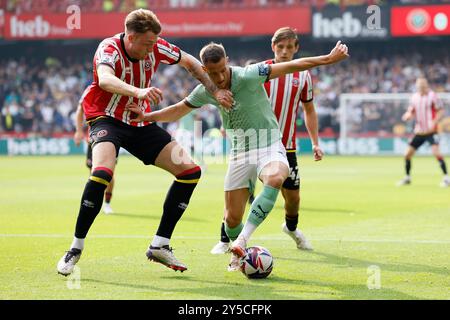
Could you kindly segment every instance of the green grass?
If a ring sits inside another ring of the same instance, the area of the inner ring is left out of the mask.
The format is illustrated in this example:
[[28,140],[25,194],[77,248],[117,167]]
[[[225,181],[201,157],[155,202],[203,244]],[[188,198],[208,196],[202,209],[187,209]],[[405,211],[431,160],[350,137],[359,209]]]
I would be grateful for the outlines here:
[[[266,246],[274,255],[275,267],[269,278],[262,280],[248,280],[240,273],[226,272],[229,255],[214,256],[208,252],[218,239],[223,210],[223,181],[226,165],[209,165],[192,199],[189,207],[176,229],[171,243],[177,257],[188,265],[189,270],[181,274],[147,261],[144,253],[157,228],[166,191],[172,179],[168,174],[154,167],[146,167],[132,157],[121,157],[116,172],[116,187],[113,198],[114,215],[99,214],[86,240],[86,248],[78,265],[81,272],[80,289],[68,289],[68,279],[56,274],[56,263],[71,243],[79,202],[87,176],[83,157],[0,157],[0,299],[286,299],[450,299],[450,190],[438,187],[441,177],[436,161],[429,157],[415,158],[413,162],[413,185],[401,188],[395,187],[395,182],[403,176],[403,162],[400,158],[328,157],[319,163],[313,162],[309,155],[300,157],[302,181],[301,227],[316,249],[312,252],[299,251],[288,237],[279,230],[284,216],[281,196],[270,215],[256,232],[250,244]],[[374,264],[380,268],[381,288],[369,290],[367,284],[370,274],[367,269]]]

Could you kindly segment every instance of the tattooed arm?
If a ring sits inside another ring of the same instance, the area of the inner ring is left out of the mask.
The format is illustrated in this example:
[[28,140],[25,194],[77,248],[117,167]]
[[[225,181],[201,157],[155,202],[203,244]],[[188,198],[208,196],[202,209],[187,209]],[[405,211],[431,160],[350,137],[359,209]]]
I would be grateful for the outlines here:
[[234,102],[231,91],[226,90],[222,89],[218,89],[216,85],[212,82],[205,70],[203,68],[201,62],[191,55],[183,51],[182,52],[181,59],[179,63],[182,66],[194,77],[200,81],[205,87],[216,99],[220,104],[226,108],[231,108]]

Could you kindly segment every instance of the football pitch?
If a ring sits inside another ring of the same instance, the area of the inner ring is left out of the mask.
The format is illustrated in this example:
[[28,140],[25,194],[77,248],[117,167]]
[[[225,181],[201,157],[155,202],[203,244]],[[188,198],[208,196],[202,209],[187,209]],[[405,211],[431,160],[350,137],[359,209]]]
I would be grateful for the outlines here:
[[209,251],[218,240],[223,211],[223,182],[226,164],[209,164],[191,200],[189,207],[178,224],[171,242],[176,256],[189,267],[185,273],[175,272],[159,264],[147,261],[145,252],[158,226],[164,198],[173,177],[160,169],[145,166],[132,157],[121,157],[115,174],[116,182],[112,203],[115,213],[111,215],[99,214],[87,238],[76,276],[66,278],[56,273],[56,264],[71,243],[81,195],[88,173],[83,156],[53,157],[0,157],[0,299],[223,299],[255,300],[302,299],[450,299],[450,189],[440,188],[441,174],[435,159],[428,157],[417,157],[413,159],[412,185],[399,188],[394,183],[403,177],[403,160],[399,157],[328,157],[316,164],[308,153],[299,157],[302,191],[300,226],[315,248],[312,252],[300,251],[280,227],[285,218],[281,195],[267,219],[255,233],[249,244],[267,247],[274,257],[274,270],[267,279],[249,280],[239,272],[226,272],[230,255],[212,255]]

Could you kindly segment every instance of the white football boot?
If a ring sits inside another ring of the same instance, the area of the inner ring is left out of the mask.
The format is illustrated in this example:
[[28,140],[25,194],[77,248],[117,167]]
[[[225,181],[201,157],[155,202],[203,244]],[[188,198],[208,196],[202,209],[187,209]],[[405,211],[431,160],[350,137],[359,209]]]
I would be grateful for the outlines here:
[[80,249],[73,248],[68,251],[64,255],[59,261],[57,265],[57,270],[59,274],[66,276],[70,275],[73,271],[74,268],[76,264],[79,260],[82,252]]
[[441,187],[446,188],[446,187],[450,187],[450,178],[447,176],[445,176],[440,184]]
[[298,229],[294,230],[296,231],[290,231],[287,227],[285,222],[282,226],[282,230],[292,238],[296,243],[298,249],[305,250],[313,250],[313,248],[309,241],[306,238],[302,232]]
[[228,269],[226,269],[230,272],[239,271],[240,269],[240,258],[233,254],[231,256],[230,264],[229,262]]
[[105,214],[112,214],[114,212],[112,208],[111,207],[110,203],[108,203],[104,202],[103,205],[102,209]]
[[411,183],[411,178],[408,176],[405,177],[397,183],[397,187],[398,186],[410,185]]
[[230,251],[239,258],[243,257],[246,253],[245,253],[247,242],[245,238],[241,235],[231,244]]
[[150,246],[146,253],[147,258],[152,261],[160,263],[175,271],[180,271],[182,272],[188,269],[187,268],[186,265],[177,260],[172,251],[172,248],[167,245],[160,247],[154,247]]
[[229,252],[230,244],[229,242],[224,242],[220,241],[211,249],[210,253],[213,254],[224,254],[228,252]]

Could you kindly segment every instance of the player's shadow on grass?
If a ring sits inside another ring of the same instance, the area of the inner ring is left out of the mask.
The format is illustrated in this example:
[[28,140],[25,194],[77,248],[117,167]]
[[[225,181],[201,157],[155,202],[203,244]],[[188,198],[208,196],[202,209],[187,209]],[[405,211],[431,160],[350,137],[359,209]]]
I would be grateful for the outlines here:
[[[139,219],[158,220],[158,222],[161,218],[161,214],[155,215],[149,214],[119,213],[114,213],[109,216],[113,217],[115,216],[119,217],[123,217],[135,219]],[[205,220],[189,217],[188,213],[187,215],[183,215],[182,220],[184,221],[200,223],[206,223],[206,221]]]
[[[268,279],[273,279],[277,282],[282,283],[286,283],[286,285],[291,285],[296,282],[300,282],[299,284],[306,286],[314,286],[327,288],[328,290],[324,292],[320,292],[308,291],[308,293],[319,293],[326,294],[328,299],[342,299],[361,300],[384,299],[410,300],[419,299],[419,297],[415,297],[398,291],[386,288],[374,289],[370,290],[367,286],[367,284],[354,284],[331,282],[323,282],[312,280],[301,280],[289,279],[273,276]],[[332,289],[338,293],[330,292],[329,289]]]
[[[365,284],[345,284],[329,282],[323,282],[312,280],[305,280],[291,279],[280,277],[275,274],[270,276],[266,279],[250,280],[244,278],[245,284],[242,284],[242,279],[228,282],[203,280],[195,277],[178,274],[178,275],[160,277],[168,281],[177,281],[178,285],[175,289],[168,286],[164,288],[164,293],[188,293],[195,296],[188,299],[193,299],[197,296],[201,299],[205,299],[204,296],[208,294],[211,298],[228,299],[274,300],[302,300],[302,291],[306,299],[312,299],[316,295],[320,295],[321,298],[326,297],[326,299],[358,299],[362,300],[377,299],[401,299],[410,300],[419,298],[390,289],[384,288],[377,290],[369,290]],[[141,290],[147,290],[150,292],[160,292],[162,287],[143,284],[122,283],[115,281],[108,281],[93,279],[83,279],[83,282],[87,282]],[[182,282],[192,282],[210,285],[209,287],[193,287],[183,286]],[[271,284],[278,285],[274,289]],[[288,289],[282,289],[285,284]],[[288,288],[293,285],[295,285],[295,288]],[[331,288],[334,292],[329,292]]]
[[356,211],[353,210],[343,209],[329,208],[303,207],[302,206],[301,210],[307,212],[317,212],[336,213],[342,213],[349,214]]
[[[339,213],[348,214],[356,212],[353,210],[344,209],[328,208],[305,207],[301,207],[302,212],[315,212],[334,213]],[[284,205],[279,204],[281,205],[276,205],[275,208],[276,209],[284,210]]]
[[[366,283],[362,284],[346,284],[325,282],[306,280],[292,279],[280,277],[274,274],[265,279],[248,279],[248,284],[243,285],[236,282],[237,288],[230,288],[234,291],[229,294],[221,291],[220,296],[225,299],[248,299],[251,295],[251,299],[286,300],[302,300],[302,291],[306,299],[313,299],[311,295],[318,294],[322,297],[326,296],[326,299],[358,299],[362,300],[377,299],[397,299],[410,300],[419,298],[391,289],[383,288],[376,290],[369,290]],[[208,281],[201,281],[202,283],[222,285],[224,282]],[[180,280],[193,281],[199,280],[191,278],[184,279],[180,277]],[[255,292],[261,292],[261,297],[255,296]],[[293,284],[297,287],[294,289],[289,289]],[[276,289],[270,286],[272,284],[277,285]],[[173,277],[161,277],[169,280]],[[286,286],[288,289],[278,289]],[[291,291],[295,295],[288,295]],[[318,287],[314,290],[310,287]],[[337,292],[330,292],[331,289]],[[228,283],[230,286],[234,283]]]
[[278,257],[275,259],[281,260],[296,261],[300,263],[305,262],[323,264],[323,263],[336,265],[343,268],[354,267],[367,268],[372,265],[378,266],[382,270],[397,272],[427,272],[441,275],[448,276],[449,270],[443,267],[437,267],[425,265],[406,263],[384,263],[380,261],[371,261],[346,257],[341,256],[317,251],[308,251],[308,255],[323,257],[323,260],[317,260],[303,259],[308,257],[303,254],[301,259],[292,258]]
[[[261,292],[261,297],[254,297],[260,299],[274,300],[299,299],[295,296],[279,294],[271,291],[270,287],[251,285],[247,285],[219,282],[206,281],[183,275],[178,275],[170,277],[162,277],[169,281],[189,281],[199,283],[198,282],[219,285],[211,288],[199,287],[184,287],[178,284],[177,288],[164,287],[164,293],[188,293],[194,295],[194,297],[191,296],[186,299],[195,299],[195,295],[198,295],[199,299],[205,299],[205,295],[209,295],[213,298],[230,299],[248,299],[249,295],[254,296],[254,292]],[[143,290],[147,290],[153,292],[161,292],[162,287],[140,284],[123,283],[114,281],[106,281],[94,279],[84,279],[81,281],[106,285],[110,285],[125,288],[129,288]]]

